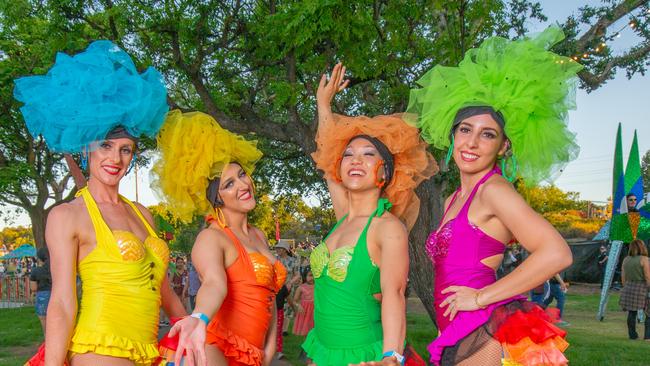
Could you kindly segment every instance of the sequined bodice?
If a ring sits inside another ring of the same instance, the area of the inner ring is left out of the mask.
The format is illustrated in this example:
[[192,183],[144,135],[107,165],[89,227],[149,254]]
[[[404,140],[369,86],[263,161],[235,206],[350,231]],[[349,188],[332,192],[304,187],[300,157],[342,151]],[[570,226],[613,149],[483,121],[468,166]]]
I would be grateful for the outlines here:
[[273,265],[268,258],[264,254],[257,252],[250,252],[248,255],[251,261],[255,275],[256,281],[260,284],[273,290],[274,291],[278,291],[286,279],[286,270],[278,259]]
[[119,230],[113,230],[113,236],[122,259],[126,262],[136,262],[141,260],[145,257],[147,248],[152,251],[154,255],[164,262],[169,258],[169,250],[165,241],[157,237],[149,236],[145,239],[144,243],[135,235],[132,232]]
[[324,241],[312,251],[311,260],[312,272],[315,278],[319,278],[323,273],[326,266],[327,268],[327,272],[330,278],[338,282],[343,282],[347,275],[347,269],[352,258],[354,247],[349,245],[338,248],[332,252],[331,257]]
[[443,226],[440,230],[436,232],[432,232],[427,239],[425,245],[425,249],[430,259],[434,262],[442,258],[446,257],[448,252],[451,239],[452,232],[451,227],[452,219]]

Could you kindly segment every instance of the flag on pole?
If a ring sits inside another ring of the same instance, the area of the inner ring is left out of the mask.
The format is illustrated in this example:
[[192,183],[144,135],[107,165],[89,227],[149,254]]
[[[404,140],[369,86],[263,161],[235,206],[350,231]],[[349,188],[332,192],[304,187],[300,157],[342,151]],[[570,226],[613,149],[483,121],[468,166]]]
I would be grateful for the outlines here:
[[[643,199],[643,184],[641,170],[640,158],[636,130],[635,131],[632,145],[625,170],[624,181],[624,185],[626,194],[633,194],[637,199],[637,203],[640,204]],[[635,208],[640,208],[638,204]]]
[[615,214],[627,213],[627,206],[624,198],[625,194],[625,178],[623,168],[622,140],[621,135],[621,123],[619,123],[615,145],[614,160],[613,173],[612,212],[613,217]]
[[627,217],[627,203],[625,197],[625,177],[623,169],[622,138],[621,140],[621,125],[619,122],[615,145],[613,172],[612,199],[612,215],[609,240],[620,240],[628,243],[632,238],[629,223]]
[[281,237],[280,230],[280,225],[279,221],[276,216],[275,221],[275,237],[276,241],[279,241]]

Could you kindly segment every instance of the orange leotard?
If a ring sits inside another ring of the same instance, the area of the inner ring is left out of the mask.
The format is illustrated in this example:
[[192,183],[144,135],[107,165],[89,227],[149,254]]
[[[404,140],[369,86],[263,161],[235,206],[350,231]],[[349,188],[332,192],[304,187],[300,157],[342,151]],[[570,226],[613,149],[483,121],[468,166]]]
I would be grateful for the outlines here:
[[275,294],[282,286],[286,278],[286,270],[279,260],[272,263],[265,255],[256,252],[248,253],[234,234],[228,227],[223,230],[230,237],[238,251],[238,257],[233,264],[226,268],[228,292],[219,310],[211,320],[207,328],[206,343],[214,345],[221,350],[228,361],[228,366],[252,365],[257,366],[262,364],[264,343],[272,317],[273,303]]

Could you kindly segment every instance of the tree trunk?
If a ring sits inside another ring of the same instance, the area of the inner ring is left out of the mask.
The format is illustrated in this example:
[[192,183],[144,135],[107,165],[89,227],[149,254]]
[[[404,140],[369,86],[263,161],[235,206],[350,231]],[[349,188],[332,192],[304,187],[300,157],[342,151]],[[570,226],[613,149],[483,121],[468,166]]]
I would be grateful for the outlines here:
[[425,250],[425,244],[430,232],[436,229],[441,217],[444,202],[443,193],[446,187],[447,181],[434,176],[420,185],[416,191],[421,202],[419,217],[410,233],[409,241],[410,257],[410,266],[409,283],[411,287],[416,293],[422,302],[430,317],[435,325],[435,312],[433,299],[434,279],[433,265]]
[[27,210],[31,221],[32,227],[32,231],[35,243],[36,248],[41,248],[46,246],[45,235],[45,227],[47,216],[46,212],[41,208],[34,208]]

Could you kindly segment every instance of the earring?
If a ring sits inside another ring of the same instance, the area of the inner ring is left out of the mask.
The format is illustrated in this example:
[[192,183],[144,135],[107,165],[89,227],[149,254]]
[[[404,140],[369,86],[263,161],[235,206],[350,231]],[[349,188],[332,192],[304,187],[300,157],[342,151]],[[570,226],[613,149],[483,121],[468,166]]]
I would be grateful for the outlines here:
[[451,159],[453,154],[454,144],[454,137],[455,136],[451,135],[451,143],[448,150],[445,161],[446,165],[449,165],[449,163]]
[[380,188],[384,187],[385,183],[385,179],[382,177],[383,178],[379,178],[379,169],[384,165],[384,161],[378,161],[375,167],[375,185],[379,188]]
[[216,207],[215,210],[215,218],[218,224],[221,228],[227,228],[228,226],[226,222],[226,219],[224,214],[220,207]]
[[137,153],[134,152],[132,159],[126,172],[125,175],[128,175],[131,170],[132,170],[135,165],[135,164],[137,157]]
[[83,171],[86,171],[88,166],[88,161],[87,156],[83,153],[81,153],[80,158],[80,166]]
[[[509,151],[504,157],[501,161],[501,166],[502,176],[507,180],[512,183],[516,179],[517,169],[518,168],[516,159],[513,153]],[[510,165],[510,174],[507,169],[509,165]],[[510,159],[511,164],[507,164]]]
[[340,176],[340,166],[342,161],[342,157],[339,157],[335,163],[335,173],[333,178],[337,183],[341,183],[342,181],[341,177]]

